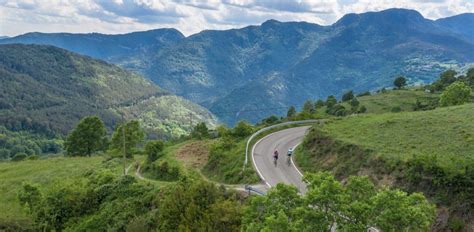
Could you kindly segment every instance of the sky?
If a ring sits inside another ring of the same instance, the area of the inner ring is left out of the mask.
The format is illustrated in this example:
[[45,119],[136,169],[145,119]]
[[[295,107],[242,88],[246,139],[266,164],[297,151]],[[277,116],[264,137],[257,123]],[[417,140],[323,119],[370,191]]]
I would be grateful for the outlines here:
[[324,0],[181,0],[0,0],[0,35],[13,36],[29,32],[62,32],[85,33],[95,32],[111,34],[117,34],[161,28],[176,28],[187,36],[208,29],[222,29],[239,28],[249,25],[258,25],[269,19],[275,19],[281,21],[305,21],[322,25],[330,25],[347,13],[361,13],[369,11],[378,11],[390,8],[407,8],[417,10],[426,18],[436,19],[468,12],[474,12],[474,0]]

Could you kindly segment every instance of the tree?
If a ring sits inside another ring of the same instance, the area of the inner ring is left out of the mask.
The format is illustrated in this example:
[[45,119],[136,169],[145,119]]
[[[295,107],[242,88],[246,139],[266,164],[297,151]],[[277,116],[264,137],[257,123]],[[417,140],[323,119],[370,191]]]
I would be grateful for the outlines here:
[[205,123],[206,122],[200,122],[194,127],[192,133],[191,131],[191,136],[194,138],[201,139],[205,138],[209,138],[209,131]]
[[145,155],[147,155],[147,161],[151,163],[152,162],[153,162],[159,158],[163,155],[163,151],[164,147],[165,146],[163,142],[158,140],[154,140],[156,141],[150,141],[146,143],[144,151]]
[[296,110],[294,106],[290,106],[287,112],[287,118],[291,118],[295,116],[296,114]]
[[304,104],[302,110],[303,113],[307,113],[310,114],[314,113],[314,106],[311,100],[306,100]]
[[244,121],[239,121],[238,123],[233,130],[232,133],[235,137],[245,137],[251,135],[253,132],[253,128],[251,125]]
[[353,91],[351,90],[343,94],[342,99],[343,102],[346,102],[352,100],[354,97]]
[[327,97],[326,101],[326,105],[329,109],[330,108],[337,104],[337,98],[336,100],[335,96],[331,95]]
[[121,124],[116,128],[113,134],[111,143],[112,147],[116,152],[121,151],[125,148],[125,153],[127,158],[131,158],[134,152],[136,152],[136,147],[144,140],[145,134],[138,121],[132,119],[131,121]]
[[358,113],[366,113],[367,112],[367,108],[363,105],[359,107],[359,109]]
[[440,105],[443,106],[461,105],[469,101],[470,96],[471,92],[471,88],[464,83],[460,81],[456,81],[447,87],[443,92],[440,97]]
[[79,124],[76,126],[68,136],[65,142],[66,155],[70,156],[90,156],[94,153],[100,151],[106,150],[107,146],[107,132],[103,122],[96,116],[89,116],[91,117],[86,117],[80,120]]
[[350,102],[351,107],[351,111],[353,112],[357,112],[358,110],[358,106],[359,108],[360,103],[357,99],[357,98],[354,97]]
[[394,85],[397,89],[401,89],[402,87],[406,86],[406,82],[407,82],[406,78],[402,76],[397,77],[394,81]]
[[327,109],[327,113],[331,115],[338,116],[344,116],[348,113],[346,109],[343,105],[339,104],[337,104],[332,107]]
[[244,231],[332,231],[331,227],[337,224],[337,231],[367,231],[367,228],[374,226],[385,231],[426,231],[434,220],[435,212],[435,206],[430,204],[422,194],[416,193],[410,195],[399,190],[383,189],[378,191],[367,176],[350,176],[344,185],[329,172],[319,172],[312,174],[307,172],[303,178],[307,184],[307,192],[303,195],[299,195],[295,187],[279,184],[274,188],[270,189],[267,195],[252,197],[245,208],[242,219],[242,227]]
[[322,108],[325,104],[325,102],[323,100],[319,99],[315,102],[315,110]]

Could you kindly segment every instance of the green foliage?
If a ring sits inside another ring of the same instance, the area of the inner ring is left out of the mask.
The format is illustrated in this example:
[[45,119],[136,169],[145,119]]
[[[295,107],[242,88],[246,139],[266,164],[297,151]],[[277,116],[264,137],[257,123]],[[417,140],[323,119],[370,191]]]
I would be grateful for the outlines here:
[[341,104],[337,104],[330,108],[329,109],[328,107],[326,112],[331,115],[338,116],[345,116],[349,113],[348,112],[345,107]]
[[241,202],[237,195],[217,187],[213,184],[197,180],[183,180],[177,183],[170,184],[165,188],[137,181],[133,176],[120,176],[106,170],[91,172],[79,178],[71,179],[64,179],[47,188],[43,188],[29,184],[24,184],[18,194],[21,204],[28,208],[30,214],[35,220],[37,230],[76,231],[101,231],[148,230],[173,231],[177,230],[190,231],[239,231],[241,222]]
[[345,92],[342,96],[342,101],[345,102],[352,100],[354,98],[354,94],[352,90],[351,90],[347,92]]
[[275,115],[272,115],[266,118],[262,119],[262,122],[260,123],[267,125],[271,125],[279,122],[280,120],[280,118]]
[[396,78],[393,83],[396,88],[399,89],[404,88],[402,87],[406,86],[407,82],[406,78],[402,76],[400,76]]
[[208,127],[207,127],[205,122],[200,122],[194,127],[191,133],[191,137],[193,138],[200,139],[209,138],[209,132]]
[[325,106],[325,102],[323,100],[319,99],[315,102],[315,110],[317,110]]
[[311,114],[315,112],[315,110],[313,102],[310,100],[306,100],[308,101],[305,101],[302,108],[302,112],[304,113]]
[[471,88],[465,84],[466,83],[460,81],[456,81],[448,86],[443,92],[440,97],[440,105],[442,106],[446,106],[461,105],[469,101],[469,100],[471,93]]
[[44,155],[54,153],[58,153],[62,151],[62,140],[47,136],[33,133],[27,131],[23,131],[19,132],[11,131],[0,125],[0,160],[4,159],[8,159],[14,156],[18,153],[25,153],[30,156],[35,155]]
[[70,133],[67,138],[65,142],[65,148],[67,156],[90,156],[95,153],[99,151],[103,151],[107,149],[108,142],[107,133],[104,123],[96,116],[90,116],[82,119],[79,123]]
[[181,176],[181,172],[179,166],[176,165],[169,162],[165,160],[161,160],[156,162],[150,163],[148,164],[143,167],[143,172],[146,172],[148,177],[152,179],[164,181],[174,181],[178,180]]
[[144,151],[144,152],[147,157],[147,162],[151,163],[163,156],[163,152],[165,145],[162,141],[156,140],[152,141],[148,141],[145,146]]
[[112,136],[111,144],[111,148],[115,150],[115,152],[120,153],[125,152],[127,158],[133,157],[133,154],[137,152],[137,146],[144,141],[145,134],[138,121],[132,120],[119,125],[115,130]]
[[296,153],[296,159],[300,167],[305,171],[328,170],[333,172],[340,178],[359,173],[361,169],[369,173],[374,180],[382,180],[388,177],[393,178],[393,185],[411,192],[416,191],[422,191],[434,201],[442,205],[448,206],[452,212],[464,212],[456,215],[465,215],[466,204],[472,204],[474,200],[472,196],[474,173],[471,168],[474,164],[472,156],[474,134],[470,133],[474,130],[474,108],[471,103],[460,106],[441,108],[429,111],[376,114],[345,118],[328,122],[322,128],[310,130],[302,145],[300,151]]
[[331,95],[327,97],[325,105],[329,108],[331,108],[335,105],[337,104],[337,98],[336,100],[335,96]]
[[394,106],[393,108],[392,106],[391,112],[393,113],[397,113],[402,111],[401,107],[399,106]]
[[435,212],[435,207],[429,203],[421,193],[415,193],[410,195],[399,190],[391,190],[386,188],[377,190],[367,176],[351,176],[345,185],[338,181],[328,172],[320,172],[315,174],[307,174],[303,177],[308,184],[308,191],[303,195],[299,195],[295,187],[279,184],[270,190],[267,195],[253,197],[245,207],[242,222],[242,228],[246,231],[329,231],[333,225],[337,224],[337,229],[343,231],[366,231],[369,227],[374,226],[385,231],[427,231],[434,220]]
[[291,118],[295,116],[296,114],[296,108],[294,106],[290,106],[287,112],[287,118]]
[[457,80],[456,76],[457,74],[455,71],[450,69],[440,74],[439,79],[430,85],[429,88],[432,92],[441,91],[445,89],[445,88],[453,83]]
[[237,124],[232,130],[232,134],[233,136],[242,138],[248,136],[252,134],[254,130],[252,126],[246,122],[245,121],[241,121],[237,123]]
[[371,92],[370,91],[367,91],[357,94],[357,97],[370,96],[371,94]]
[[25,153],[16,153],[12,158],[11,160],[14,161],[21,161],[27,158],[29,156]]

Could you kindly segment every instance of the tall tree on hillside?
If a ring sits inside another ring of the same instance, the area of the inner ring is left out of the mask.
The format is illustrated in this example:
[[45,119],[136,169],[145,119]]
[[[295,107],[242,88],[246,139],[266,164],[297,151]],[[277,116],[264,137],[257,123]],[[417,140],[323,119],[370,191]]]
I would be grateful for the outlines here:
[[314,113],[314,106],[311,100],[307,100],[307,102],[306,100],[303,106],[302,111],[302,112],[311,114]]
[[290,118],[295,116],[296,114],[296,110],[294,106],[290,106],[287,112],[287,117]]
[[100,151],[106,150],[107,142],[107,132],[103,122],[96,116],[90,116],[82,119],[79,123],[72,131],[68,136],[65,142],[66,155],[71,156],[90,156],[94,153]]
[[337,98],[336,100],[335,96],[331,95],[327,97],[326,104],[327,108],[331,108],[335,105],[337,104]]
[[200,122],[194,127],[191,133],[191,136],[194,138],[201,139],[210,137],[208,128],[205,123],[206,122]]
[[460,81],[456,81],[447,87],[443,92],[440,97],[440,105],[443,106],[461,105],[469,101],[470,96],[471,92],[471,88],[465,84],[466,83]]
[[323,100],[319,99],[315,102],[315,110],[317,110],[321,108],[325,105],[325,102]]
[[342,99],[343,102],[346,102],[352,100],[354,97],[353,91],[351,90],[343,94]]
[[137,146],[144,140],[145,134],[138,121],[134,120],[119,125],[115,130],[112,137],[111,144],[112,147],[116,152],[125,150],[126,157],[131,158],[136,150]]
[[407,83],[406,83],[407,81],[405,77],[401,76],[397,77],[394,81],[394,86],[398,89],[400,89],[404,87],[404,85],[405,87]]

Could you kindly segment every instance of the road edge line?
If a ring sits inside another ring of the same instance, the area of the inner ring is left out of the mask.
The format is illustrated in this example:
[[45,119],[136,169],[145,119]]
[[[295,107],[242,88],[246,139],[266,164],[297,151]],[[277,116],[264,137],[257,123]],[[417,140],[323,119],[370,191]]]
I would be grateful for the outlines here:
[[255,148],[261,141],[273,134],[278,132],[280,131],[278,131],[269,134],[260,139],[252,146],[252,150],[251,153],[253,166],[254,166],[261,180],[262,179],[265,183],[270,189],[272,187],[265,179],[259,169],[255,162],[254,154]]
[[[303,174],[302,173],[295,164],[293,160],[293,156],[292,155],[290,159],[293,166],[301,177],[303,177]],[[303,142],[300,142],[294,146],[293,149],[294,150],[296,150],[296,146],[297,147]]]

